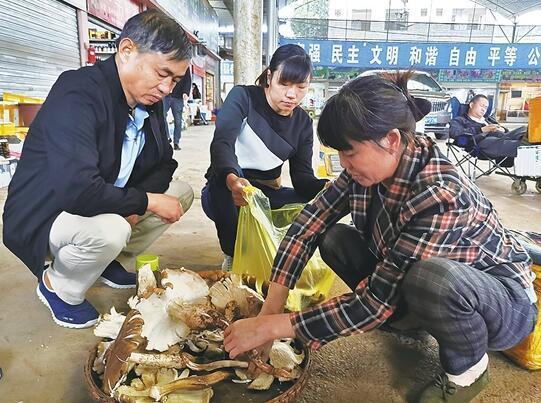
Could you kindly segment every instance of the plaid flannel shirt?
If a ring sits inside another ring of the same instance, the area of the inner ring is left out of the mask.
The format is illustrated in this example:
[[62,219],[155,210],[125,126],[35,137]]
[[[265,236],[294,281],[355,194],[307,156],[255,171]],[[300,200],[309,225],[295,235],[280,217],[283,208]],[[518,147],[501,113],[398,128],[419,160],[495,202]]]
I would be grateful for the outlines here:
[[[350,212],[355,226],[377,257],[378,262],[372,275],[360,282],[354,292],[333,298],[319,305],[291,314],[290,319],[298,338],[315,349],[338,337],[366,331],[379,326],[393,314],[397,302],[400,285],[409,267],[417,261],[439,256],[463,263],[488,274],[513,278],[525,288],[530,287],[535,277],[529,256],[518,242],[502,225],[491,203],[471,181],[461,174],[429,138],[416,137],[414,142],[405,150],[393,180],[383,195],[378,194],[378,185],[363,187],[355,182],[345,170],[331,186],[305,207],[290,228],[280,246],[274,262],[270,280],[292,289],[308,260],[317,247],[320,237],[341,218]],[[381,197],[382,207],[375,218],[373,228],[366,229],[367,211],[373,197]]]

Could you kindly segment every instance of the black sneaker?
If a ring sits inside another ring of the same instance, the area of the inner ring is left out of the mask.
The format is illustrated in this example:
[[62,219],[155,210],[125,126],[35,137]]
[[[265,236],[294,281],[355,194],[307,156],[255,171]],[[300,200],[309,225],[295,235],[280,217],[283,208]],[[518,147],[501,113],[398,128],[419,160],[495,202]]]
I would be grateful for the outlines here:
[[104,283],[112,288],[121,289],[136,288],[136,274],[129,272],[117,261],[113,260],[106,268],[99,279]]
[[[99,315],[95,308],[85,299],[81,304],[76,305],[72,305],[65,302],[52,290],[46,287],[43,277],[39,282],[36,291],[36,292],[41,302],[45,304],[50,311],[54,322],[60,326],[68,328],[85,328],[93,326],[97,323]],[[43,275],[45,275],[45,270]]]
[[181,149],[178,144],[174,144],[174,150],[181,150]]

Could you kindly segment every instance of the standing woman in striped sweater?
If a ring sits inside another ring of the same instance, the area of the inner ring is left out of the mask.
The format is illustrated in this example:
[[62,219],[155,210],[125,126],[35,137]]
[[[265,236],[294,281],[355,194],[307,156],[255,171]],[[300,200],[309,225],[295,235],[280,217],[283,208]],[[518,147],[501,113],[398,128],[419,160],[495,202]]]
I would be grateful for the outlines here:
[[[202,203],[205,213],[215,223],[221,248],[225,256],[222,268],[228,271],[231,267],[237,229],[239,207],[246,204],[243,194],[243,187],[250,185],[258,187],[270,200],[271,208],[275,209],[289,203],[308,202],[324,187],[326,180],[316,179],[312,168],[313,136],[312,120],[299,105],[308,91],[312,70],[310,58],[300,46],[291,44],[282,46],[276,50],[269,65],[256,80],[257,85],[235,86],[230,92],[218,116],[213,140],[210,147],[211,163],[206,175],[207,183],[202,192]],[[284,161],[289,161],[293,189],[281,186],[281,172]]]

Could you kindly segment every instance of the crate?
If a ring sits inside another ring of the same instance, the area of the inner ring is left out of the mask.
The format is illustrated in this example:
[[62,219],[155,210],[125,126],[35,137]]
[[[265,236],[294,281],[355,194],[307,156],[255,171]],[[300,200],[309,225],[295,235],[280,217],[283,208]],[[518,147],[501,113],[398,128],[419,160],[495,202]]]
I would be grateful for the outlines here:
[[541,145],[539,146],[524,146],[518,147],[517,152],[517,156],[514,163],[515,169],[515,174],[519,176],[541,177]]
[[529,111],[528,134],[528,141],[531,143],[541,143],[541,97],[537,97],[529,100]]
[[4,92],[2,96],[3,100],[3,101],[7,102],[20,103],[43,103],[45,99],[37,97],[33,97],[17,94],[6,92]]
[[16,132],[16,128],[14,124],[10,122],[0,122],[0,136],[11,135],[15,133]]

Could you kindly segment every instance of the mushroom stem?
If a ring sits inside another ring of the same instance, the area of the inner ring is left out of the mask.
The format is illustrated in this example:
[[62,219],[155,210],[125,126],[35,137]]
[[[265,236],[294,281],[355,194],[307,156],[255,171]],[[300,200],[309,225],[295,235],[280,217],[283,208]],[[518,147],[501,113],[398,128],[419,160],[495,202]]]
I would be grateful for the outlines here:
[[195,376],[183,379],[179,379],[164,385],[155,385],[151,387],[149,395],[157,401],[160,400],[164,396],[178,390],[196,390],[203,389],[232,377],[232,373],[224,371],[218,371],[207,375],[199,376]]
[[295,379],[296,377],[294,373],[284,368],[275,368],[270,364],[264,363],[256,349],[251,351],[253,352],[247,354],[250,359],[250,362],[256,367],[263,372],[267,374],[273,375],[275,377],[282,378],[286,380]]
[[185,365],[190,369],[194,371],[212,371],[217,369],[226,368],[248,368],[249,363],[245,361],[231,360],[224,360],[216,361],[204,364],[200,364],[187,360]]
[[190,355],[186,353],[174,354],[151,354],[139,353],[133,352],[129,358],[129,362],[142,365],[153,368],[171,368],[182,369],[187,367],[187,362],[194,358]]

